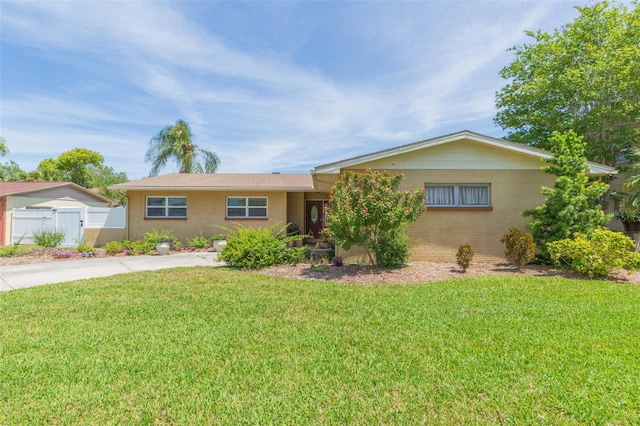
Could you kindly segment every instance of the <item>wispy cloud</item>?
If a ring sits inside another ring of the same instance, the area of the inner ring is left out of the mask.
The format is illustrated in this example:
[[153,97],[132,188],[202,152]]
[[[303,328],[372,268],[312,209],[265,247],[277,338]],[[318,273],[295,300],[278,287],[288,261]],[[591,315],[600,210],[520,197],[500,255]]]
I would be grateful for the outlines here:
[[[103,2],[4,2],[2,17],[2,43],[27,48],[33,57],[73,70],[65,85],[31,93],[29,87],[3,92],[2,131],[14,153],[58,152],[80,145],[96,150],[114,161],[113,168],[126,170],[131,178],[143,177],[149,170],[142,160],[151,135],[181,117],[191,123],[199,146],[216,151],[221,158],[223,172],[264,171],[307,171],[315,165],[338,160],[336,153],[349,156],[464,128],[492,121],[494,94],[501,84],[496,72],[507,63],[506,48],[523,41],[522,30],[539,27],[557,5],[551,2],[534,3],[486,2],[321,3],[237,3]],[[196,17],[197,12],[223,14],[237,20],[233,35]],[[306,51],[323,43],[316,36],[331,35],[333,49]]]

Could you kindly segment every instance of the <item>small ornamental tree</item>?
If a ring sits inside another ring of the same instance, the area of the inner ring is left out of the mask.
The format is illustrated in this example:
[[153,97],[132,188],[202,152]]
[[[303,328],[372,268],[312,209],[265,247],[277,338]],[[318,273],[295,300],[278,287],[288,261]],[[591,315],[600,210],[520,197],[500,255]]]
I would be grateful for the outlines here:
[[[348,250],[355,245],[364,247],[372,264],[382,267],[397,267],[408,259],[407,240],[404,231],[408,224],[416,221],[425,209],[425,199],[424,192],[419,190],[407,191],[399,191],[398,187],[404,175],[375,170],[357,171],[344,171],[329,192],[328,224],[327,233],[335,244]],[[396,252],[401,254],[402,259],[388,254]],[[377,255],[374,261],[371,251]],[[394,250],[394,244],[398,245],[398,250]]]
[[547,198],[544,204],[523,212],[523,216],[530,216],[533,220],[527,224],[544,258],[548,258],[547,243],[571,237],[575,232],[589,234],[610,221],[612,215],[606,215],[597,201],[607,190],[609,185],[599,182],[590,182],[586,172],[588,167],[584,156],[585,148],[585,142],[572,131],[564,134],[554,133],[550,140],[553,157],[544,161],[551,165],[541,168],[547,173],[558,176],[553,188],[543,187],[541,191]]

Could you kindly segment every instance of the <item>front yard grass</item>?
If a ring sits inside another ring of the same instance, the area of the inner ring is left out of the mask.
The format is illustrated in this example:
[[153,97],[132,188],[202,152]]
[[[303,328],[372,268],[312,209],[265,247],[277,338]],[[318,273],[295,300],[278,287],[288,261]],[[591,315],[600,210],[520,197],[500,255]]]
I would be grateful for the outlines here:
[[194,268],[137,273],[0,293],[0,424],[498,424],[637,424],[640,420],[640,286],[597,281],[522,277],[486,277],[410,286],[365,286],[291,280],[217,268]]

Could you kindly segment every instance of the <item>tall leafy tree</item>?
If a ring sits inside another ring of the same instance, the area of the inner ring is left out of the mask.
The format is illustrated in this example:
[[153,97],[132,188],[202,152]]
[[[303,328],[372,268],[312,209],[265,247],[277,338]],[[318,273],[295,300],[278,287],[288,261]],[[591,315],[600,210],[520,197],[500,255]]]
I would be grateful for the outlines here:
[[610,185],[599,182],[589,182],[586,160],[584,156],[585,144],[584,139],[572,131],[565,134],[554,133],[548,142],[554,157],[545,160],[549,165],[542,168],[544,172],[557,176],[553,188],[542,187],[542,194],[546,196],[545,203],[532,209],[523,212],[523,216],[531,217],[532,221],[528,225],[535,240],[542,252],[543,256],[547,256],[546,244],[555,241],[571,237],[575,232],[588,234],[608,223],[611,217],[603,212],[601,205],[596,202],[607,190]]
[[127,182],[128,178],[125,172],[117,172],[111,167],[101,164],[99,165],[90,165],[86,168],[91,177],[91,188],[98,188],[101,194],[115,201],[119,204],[124,204],[126,197],[123,191],[113,191],[108,189],[109,186],[119,183]]
[[586,140],[585,152],[588,159],[613,166],[630,154],[629,146],[640,141],[640,8],[637,0],[633,0],[629,8],[623,5],[602,1],[575,8],[581,13],[575,20],[550,34],[542,31],[527,32],[534,42],[512,48],[515,57],[512,63],[502,69],[501,76],[510,82],[496,94],[496,105],[499,110],[495,118],[496,123],[509,131],[508,139],[548,150],[550,138],[554,131],[565,132],[572,129]]
[[[6,163],[0,163],[0,181],[23,181],[27,179],[27,174],[19,166],[15,161],[12,160]],[[0,158],[8,154],[9,150],[3,137],[0,137]]]
[[179,173],[215,173],[220,163],[220,161],[216,154],[207,150],[198,147],[192,142],[193,136],[190,127],[184,120],[180,119],[174,125],[165,127],[151,139],[150,146],[145,155],[145,162],[151,162],[152,166],[149,176],[157,176],[161,169],[166,166],[167,163],[171,158],[177,162],[179,169]]
[[0,136],[0,157],[5,156],[9,151],[7,145],[6,147],[6,143],[5,138]]
[[20,182],[29,180],[27,172],[23,171],[15,161],[11,160],[5,164],[0,163],[0,181],[16,181]]
[[102,166],[104,158],[100,153],[84,148],[74,148],[74,149],[64,152],[58,157],[55,163],[55,167],[60,173],[64,180],[73,182],[81,186],[88,188],[92,187],[92,177],[88,167],[93,166]]
[[52,158],[46,158],[39,163],[36,169],[28,173],[28,180],[33,181],[64,181],[65,177],[62,172],[58,168],[58,163],[56,159]]

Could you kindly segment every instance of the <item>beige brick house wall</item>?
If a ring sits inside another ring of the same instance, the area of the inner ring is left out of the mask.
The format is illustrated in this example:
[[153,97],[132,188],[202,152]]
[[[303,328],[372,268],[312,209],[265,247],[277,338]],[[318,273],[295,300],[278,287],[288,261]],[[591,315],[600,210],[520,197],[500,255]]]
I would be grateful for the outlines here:
[[[512,227],[517,227],[525,231],[528,219],[521,216],[521,212],[543,203],[544,199],[540,191],[542,185],[553,186],[554,177],[539,170],[447,170],[436,169],[432,170],[388,170],[392,172],[402,172],[405,176],[400,189],[423,189],[426,183],[431,184],[445,183],[452,184],[463,184],[468,183],[487,184],[491,185],[491,210],[467,209],[427,210],[416,223],[409,225],[408,234],[413,245],[411,252],[411,260],[420,261],[455,262],[455,255],[460,245],[470,244],[475,253],[475,261],[504,259],[504,247],[499,239]],[[338,248],[337,252],[348,261],[359,261],[363,259],[364,252],[361,248],[347,253]],[[329,175],[323,175],[322,180],[326,182],[330,180]]]
[[[127,206],[128,214],[127,223],[128,227],[127,238],[131,240],[141,239],[144,233],[155,230],[172,230],[174,235],[186,244],[186,239],[199,235],[200,230],[205,237],[225,232],[220,226],[232,229],[238,224],[254,227],[267,227],[279,223],[285,226],[287,222],[287,194],[283,192],[264,192],[256,191],[234,192],[196,191],[130,191],[128,193],[128,202]],[[268,196],[268,219],[226,219],[226,196]],[[187,196],[187,219],[145,218],[146,196]]]

